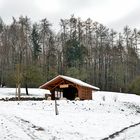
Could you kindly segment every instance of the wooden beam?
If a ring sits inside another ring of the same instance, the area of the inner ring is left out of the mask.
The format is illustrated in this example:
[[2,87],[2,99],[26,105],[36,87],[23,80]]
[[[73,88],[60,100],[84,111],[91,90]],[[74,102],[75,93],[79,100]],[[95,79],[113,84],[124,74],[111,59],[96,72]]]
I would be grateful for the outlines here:
[[51,90],[55,89],[57,86],[63,83],[63,81],[61,81],[61,82],[54,86]]

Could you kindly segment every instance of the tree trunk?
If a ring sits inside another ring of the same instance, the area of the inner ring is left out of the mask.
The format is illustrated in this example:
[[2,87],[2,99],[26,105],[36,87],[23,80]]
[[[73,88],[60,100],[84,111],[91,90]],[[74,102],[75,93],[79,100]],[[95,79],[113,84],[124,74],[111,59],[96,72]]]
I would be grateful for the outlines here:
[[28,87],[27,83],[25,83],[26,95],[29,95],[28,91]]
[[18,90],[17,92],[18,85],[16,83],[16,88],[15,97],[17,97],[17,94]]
[[18,84],[18,100],[20,100],[21,89],[19,88],[21,88],[21,84]]

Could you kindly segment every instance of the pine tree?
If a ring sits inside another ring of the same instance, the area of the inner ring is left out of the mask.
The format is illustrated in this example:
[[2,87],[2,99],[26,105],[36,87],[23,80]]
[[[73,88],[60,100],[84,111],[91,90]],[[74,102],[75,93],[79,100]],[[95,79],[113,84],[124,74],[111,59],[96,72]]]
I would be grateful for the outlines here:
[[39,38],[38,28],[37,24],[34,24],[33,27],[31,35],[31,38],[33,46],[32,45],[33,53],[33,59],[36,64],[37,62],[37,61],[39,57],[39,55],[41,52],[40,42],[38,41],[40,41]]

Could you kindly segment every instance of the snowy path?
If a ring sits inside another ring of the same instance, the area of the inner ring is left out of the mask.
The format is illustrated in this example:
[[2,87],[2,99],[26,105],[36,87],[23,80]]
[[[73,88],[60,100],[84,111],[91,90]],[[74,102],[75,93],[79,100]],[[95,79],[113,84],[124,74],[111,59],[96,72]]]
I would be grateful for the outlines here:
[[36,126],[29,122],[18,117],[14,116],[0,115],[0,131],[1,129],[0,134],[1,138],[0,139],[3,140],[26,140],[24,139],[29,140],[42,140],[42,138],[44,134],[44,129],[40,127]]
[[129,129],[124,131],[123,133],[119,134],[120,135],[112,140],[120,140],[124,139],[129,140],[140,140],[140,124],[134,127],[129,128]]
[[127,137],[127,140],[130,140],[135,139],[136,140],[138,137],[138,140],[140,139],[140,132],[139,134],[140,130],[140,122],[138,123],[137,123],[133,125],[131,125],[122,129],[122,130],[115,132],[107,137],[101,140],[108,140],[112,139],[115,140],[126,139]]

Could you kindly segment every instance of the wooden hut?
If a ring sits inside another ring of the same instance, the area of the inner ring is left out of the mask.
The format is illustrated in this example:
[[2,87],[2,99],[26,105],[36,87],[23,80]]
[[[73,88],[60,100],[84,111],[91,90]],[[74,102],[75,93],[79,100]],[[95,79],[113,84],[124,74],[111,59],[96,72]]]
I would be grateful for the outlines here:
[[99,88],[86,83],[80,80],[66,76],[60,75],[58,76],[46,83],[40,86],[40,88],[45,89],[46,89],[50,90],[52,99],[59,98],[66,98],[70,100],[74,100],[77,97],[79,97],[81,101],[82,100],[88,99],[88,100],[92,99],[92,91],[96,91],[100,89]]

